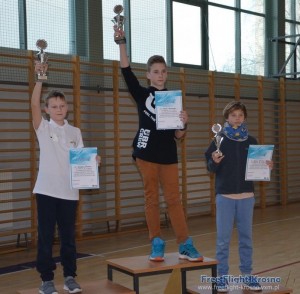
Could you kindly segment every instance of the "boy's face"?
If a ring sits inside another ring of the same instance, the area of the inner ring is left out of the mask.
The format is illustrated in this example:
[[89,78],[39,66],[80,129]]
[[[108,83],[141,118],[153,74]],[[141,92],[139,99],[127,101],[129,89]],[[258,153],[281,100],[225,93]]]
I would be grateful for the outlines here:
[[155,63],[150,67],[150,71],[147,72],[147,77],[150,81],[150,85],[158,89],[159,90],[161,90],[165,88],[165,84],[167,79],[167,69],[165,64],[163,63]]
[[64,124],[64,120],[67,114],[68,109],[67,102],[63,100],[59,97],[53,97],[49,99],[48,100],[48,107],[45,107],[45,110],[52,120],[56,122],[57,124],[62,125]]
[[244,112],[240,109],[237,109],[229,113],[228,118],[226,121],[234,128],[239,127],[245,120]]

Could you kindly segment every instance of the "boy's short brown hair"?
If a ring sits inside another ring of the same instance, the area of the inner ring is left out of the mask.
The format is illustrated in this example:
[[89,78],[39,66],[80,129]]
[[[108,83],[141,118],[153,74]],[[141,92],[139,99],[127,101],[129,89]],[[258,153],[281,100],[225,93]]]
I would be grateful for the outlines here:
[[44,99],[44,103],[46,107],[48,107],[48,103],[49,99],[55,97],[59,97],[61,100],[66,101],[66,98],[63,92],[59,90],[51,90]]
[[227,104],[223,110],[223,115],[225,119],[228,119],[229,114],[234,111],[237,110],[242,110],[244,114],[245,120],[247,117],[247,111],[246,107],[242,102],[234,100]]
[[155,63],[162,63],[166,65],[166,62],[163,56],[158,55],[154,55],[150,57],[147,62],[147,71],[150,72],[151,66]]

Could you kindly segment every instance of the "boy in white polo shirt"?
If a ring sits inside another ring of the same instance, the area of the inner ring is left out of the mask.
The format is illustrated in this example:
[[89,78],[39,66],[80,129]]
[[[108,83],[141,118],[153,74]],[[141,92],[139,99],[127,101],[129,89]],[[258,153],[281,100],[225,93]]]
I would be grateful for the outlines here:
[[[50,116],[50,121],[43,118],[40,103],[42,88],[42,82],[37,80],[32,94],[31,105],[33,124],[39,144],[40,150],[39,172],[33,192],[36,194],[36,198],[38,218],[38,239],[37,270],[40,274],[42,281],[39,291],[40,294],[58,294],[53,282],[56,265],[52,255],[52,247],[54,239],[56,224],[58,227],[60,242],[61,263],[63,267],[64,283],[64,289],[71,293],[78,293],[83,291],[75,279],[77,266],[76,265],[75,224],[77,206],[79,198],[79,191],[70,187],[69,166],[69,148],[83,148],[83,143],[80,129],[69,125],[65,118],[67,114],[68,108],[67,102],[64,94],[60,91],[56,90],[49,92],[45,99],[45,112]],[[46,72],[48,65],[37,62],[34,69],[37,73],[41,71]]]

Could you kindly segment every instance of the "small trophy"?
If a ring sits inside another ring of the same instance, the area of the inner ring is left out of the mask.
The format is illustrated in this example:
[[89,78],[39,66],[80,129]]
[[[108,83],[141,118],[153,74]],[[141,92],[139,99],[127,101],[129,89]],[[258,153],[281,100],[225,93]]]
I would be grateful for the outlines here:
[[223,140],[223,138],[220,134],[221,130],[222,130],[222,126],[221,125],[217,123],[212,126],[212,131],[215,135],[214,137],[214,141],[217,149],[216,152],[221,156],[223,155],[221,151],[220,152],[220,147]]
[[[36,45],[37,48],[41,50],[36,55],[37,60],[42,64],[46,64],[48,60],[48,54],[44,52],[44,49],[46,49],[48,44],[46,43],[48,42],[42,39],[38,39],[40,40],[37,40]],[[38,74],[38,80],[47,80],[47,77],[46,72],[42,71],[41,70]]]
[[[121,15],[119,14],[121,14],[123,10],[123,6],[121,5],[116,5],[113,10],[117,15],[112,19],[112,21],[114,24],[114,28],[116,32],[121,29],[122,30],[123,30],[123,26],[125,21],[125,17]],[[116,33],[114,37],[115,42],[118,44],[122,44],[126,43],[126,39],[125,36],[120,35]]]

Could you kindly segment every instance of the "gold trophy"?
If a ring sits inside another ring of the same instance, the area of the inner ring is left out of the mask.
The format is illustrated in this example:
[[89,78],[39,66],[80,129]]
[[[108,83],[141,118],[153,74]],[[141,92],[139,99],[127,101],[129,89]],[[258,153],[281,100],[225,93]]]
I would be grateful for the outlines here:
[[126,43],[126,37],[117,33],[119,29],[123,30],[124,23],[125,21],[125,17],[122,15],[121,14],[123,10],[123,6],[121,5],[116,5],[113,10],[117,15],[112,19],[112,21],[114,24],[114,28],[116,32],[114,36],[114,39],[117,44],[122,44]]
[[221,151],[220,152],[220,147],[222,142],[224,138],[220,135],[222,128],[222,126],[221,125],[217,123],[212,126],[212,131],[215,135],[214,137],[214,141],[217,149],[216,150],[217,153],[221,156],[223,155]]
[[[36,41],[36,46],[40,51],[37,53],[36,58],[41,64],[46,64],[48,60],[48,54],[43,51],[47,48],[47,41],[43,40],[44,39],[40,39]],[[37,76],[37,79],[40,80],[47,80],[47,77],[46,72],[42,71],[40,71]]]

